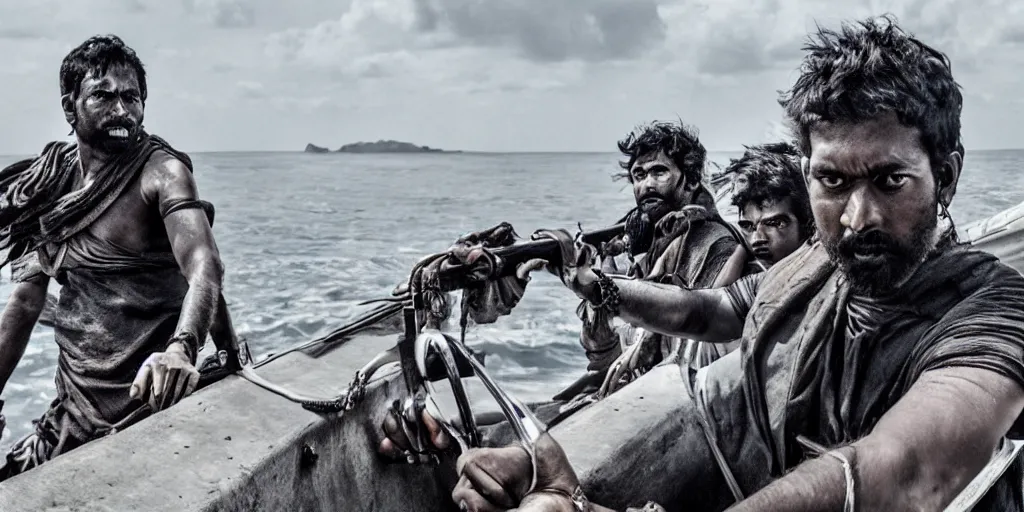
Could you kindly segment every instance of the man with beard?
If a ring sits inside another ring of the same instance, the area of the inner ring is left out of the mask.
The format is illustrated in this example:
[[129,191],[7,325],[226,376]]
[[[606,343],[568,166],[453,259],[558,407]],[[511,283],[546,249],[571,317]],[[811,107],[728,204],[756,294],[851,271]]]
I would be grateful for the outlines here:
[[[992,256],[959,242],[946,213],[961,174],[964,151],[959,139],[962,97],[946,56],[905,33],[890,19],[871,19],[836,31],[820,28],[808,43],[800,77],[780,101],[799,135],[817,237],[765,272],[748,276],[721,290],[688,290],[610,278],[585,264],[561,269],[561,278],[578,295],[628,321],[655,331],[713,341],[743,338],[741,349],[682,379],[697,389],[680,401],[680,434],[652,448],[663,478],[653,478],[650,459],[614,457],[637,452],[624,445],[606,457],[570,451],[569,458],[585,457],[592,470],[584,484],[592,499],[620,510],[652,499],[675,510],[721,510],[735,500],[734,511],[899,510],[1023,510],[1021,455],[1004,437],[1020,437],[1024,404],[1024,277]],[[458,465],[462,477],[452,496],[468,510],[609,510],[586,502],[578,476],[552,437],[541,438],[534,466],[522,447],[477,450],[463,455]],[[592,405],[587,417],[555,428],[581,428],[618,403]],[[382,450],[406,446],[406,439],[390,425]],[[636,386],[658,382],[654,371]],[[434,444],[443,447],[449,440],[438,435]]]
[[219,300],[223,270],[211,231],[212,205],[199,200],[190,159],[159,137],[145,133],[142,126],[147,91],[146,74],[136,53],[115,36],[94,36],[67,54],[60,69],[61,106],[76,138],[76,143],[50,142],[39,157],[18,162],[0,172],[0,249],[7,249],[15,287],[0,320],[0,390],[6,384],[21,357],[44,304],[50,278],[62,285],[52,322],[59,355],[55,380],[57,397],[35,425],[36,431],[14,445],[0,473],[0,480],[11,477],[98,438],[119,431],[191,394],[197,383],[196,356],[208,334]]
[[[719,215],[712,195],[703,183],[707,154],[695,131],[680,123],[654,122],[637,129],[618,142],[618,148],[626,159],[620,165],[633,190],[636,206],[623,220],[626,226],[625,235],[605,245],[602,258],[606,272],[619,272],[614,258],[624,252],[632,263],[625,273],[631,278],[693,289],[709,288],[717,282],[721,271],[739,243],[736,235]],[[613,328],[611,316],[582,300],[577,311],[583,323],[580,340],[589,360],[589,373],[553,398],[558,404],[576,397],[583,403],[601,397],[660,362],[673,361],[681,354],[682,340],[659,335],[628,324]]]

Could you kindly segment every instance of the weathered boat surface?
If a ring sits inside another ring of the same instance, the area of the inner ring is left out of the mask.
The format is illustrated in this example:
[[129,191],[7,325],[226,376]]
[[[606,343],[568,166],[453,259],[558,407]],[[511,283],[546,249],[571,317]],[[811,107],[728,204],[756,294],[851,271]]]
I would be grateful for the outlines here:
[[[354,409],[338,414],[317,414],[234,375],[201,390],[174,406],[118,433],[93,442],[0,484],[0,511],[128,511],[393,511],[430,512],[455,509],[449,497],[452,471],[451,464],[438,468],[383,463],[375,454],[386,404],[407,394],[397,365],[381,369],[368,387],[365,397]],[[632,386],[554,427],[551,434],[563,444],[583,478],[598,481],[607,492],[596,491],[595,496],[608,500],[638,496],[659,497],[672,489],[649,477],[665,471],[673,457],[657,460],[621,456],[625,453],[665,451],[680,428],[696,428],[696,424],[680,423],[678,369],[666,368],[676,375],[643,377],[660,385]],[[357,369],[380,352],[395,345],[396,335],[358,335],[316,359],[297,351],[260,368],[261,375],[293,390],[329,397],[343,390]],[[611,491],[625,474],[639,479],[627,497]],[[603,411],[617,411],[601,419],[601,430],[586,427]]]
[[[352,411],[320,415],[234,375],[188,396],[184,401],[123,431],[91,443],[0,484],[0,511],[321,511],[390,511],[429,512],[455,509],[449,498],[451,464],[436,468],[383,463],[375,454],[386,404],[407,394],[399,369],[389,365],[375,374],[362,401]],[[652,500],[683,507],[692,500],[706,505],[720,499],[717,510],[729,501],[725,492],[715,496],[678,496],[666,475],[682,478],[683,446],[675,442],[686,430],[700,428],[693,416],[684,410],[693,405],[683,396],[681,376],[677,367],[659,367],[602,401],[584,409],[552,428],[551,434],[563,446],[593,500],[618,509]],[[290,353],[260,368],[261,376],[300,393],[327,397],[342,393],[358,369],[381,352],[396,346],[398,333],[360,333],[313,357],[302,351]],[[962,237],[993,253],[1021,272],[1024,264],[1024,203],[997,216],[959,229]],[[658,457],[636,457],[637,453],[658,453]],[[717,474],[710,463],[701,473]]]
[[[439,487],[433,475],[413,466],[385,465],[376,458],[377,428],[383,418],[381,405],[405,392],[395,371],[382,371],[377,381],[368,387],[364,405],[342,414],[319,415],[234,375],[201,390],[174,406],[114,435],[100,439],[0,484],[0,511],[249,511],[442,510],[449,491]],[[379,352],[395,345],[395,335],[358,335],[316,359],[296,351],[260,368],[260,374],[279,384],[314,395],[331,396],[343,390],[359,368]]]
[[962,241],[969,241],[976,247],[999,257],[1002,262],[1012,267],[1018,271],[1024,273],[1024,201],[991,217],[968,224],[958,230]]

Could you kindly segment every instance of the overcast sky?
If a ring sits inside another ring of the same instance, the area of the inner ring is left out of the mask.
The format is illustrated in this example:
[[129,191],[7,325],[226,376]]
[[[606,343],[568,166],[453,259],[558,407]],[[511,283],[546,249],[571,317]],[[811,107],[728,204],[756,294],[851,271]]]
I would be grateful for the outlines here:
[[493,151],[615,151],[614,142],[639,121],[680,118],[697,127],[710,150],[732,150],[775,137],[781,114],[776,91],[790,86],[799,60],[802,40],[815,22],[834,26],[839,19],[893,12],[906,28],[952,57],[954,74],[965,92],[964,133],[968,149],[1024,147],[1024,131],[1018,129],[1024,112],[1024,2],[1009,0],[683,0],[31,0],[0,0],[0,47],[3,51],[0,154],[36,154],[47,141],[64,138],[68,129],[59,110],[58,70],[64,54],[91,34],[115,32],[139,53],[150,74],[146,127],[187,151],[254,150],[301,150],[308,141],[333,148],[352,141],[392,138],[449,149]]

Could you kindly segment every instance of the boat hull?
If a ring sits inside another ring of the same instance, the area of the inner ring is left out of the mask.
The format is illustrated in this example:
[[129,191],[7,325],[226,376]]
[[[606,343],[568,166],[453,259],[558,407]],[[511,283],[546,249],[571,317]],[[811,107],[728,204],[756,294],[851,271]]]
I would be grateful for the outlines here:
[[[175,406],[115,434],[88,444],[0,484],[0,510],[151,511],[377,511],[431,512],[457,510],[450,498],[455,476],[453,459],[437,467],[385,463],[375,454],[387,404],[406,395],[404,380],[395,365],[382,368],[371,382],[362,401],[353,409],[339,414],[317,414],[234,375],[194,393]],[[687,436],[685,430],[698,428],[695,422],[685,421],[687,404],[678,367],[660,367],[602,402],[583,409],[550,430],[566,451],[594,499],[620,509],[654,499],[668,503],[708,505],[717,485],[707,486],[708,496],[679,496],[680,488],[664,479],[696,469],[711,476],[713,467],[686,463],[690,449],[673,441]],[[341,392],[361,365],[397,342],[397,335],[357,335],[315,359],[298,351],[259,368],[261,375],[285,387],[311,395],[330,396]],[[636,453],[660,453],[657,459],[630,456]]]
[[[352,410],[339,414],[318,415],[233,375],[195,393],[172,408],[152,416],[116,434],[94,441],[0,484],[0,510],[109,511],[326,511],[439,511],[452,509],[446,478],[436,470],[399,464],[385,464],[375,455],[384,405],[406,393],[399,374],[394,370],[386,371],[368,387],[364,402]],[[360,366],[381,351],[394,345],[396,336],[355,336],[331,352],[315,359],[300,353],[290,354],[259,369],[261,374],[277,383],[310,394],[330,396],[342,391]]]

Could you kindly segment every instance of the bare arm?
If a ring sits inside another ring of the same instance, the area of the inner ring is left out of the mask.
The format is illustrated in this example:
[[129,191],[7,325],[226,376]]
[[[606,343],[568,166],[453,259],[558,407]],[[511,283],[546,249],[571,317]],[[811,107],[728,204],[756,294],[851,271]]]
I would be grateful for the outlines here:
[[[988,370],[964,367],[954,367],[926,372],[901,400],[883,416],[871,434],[840,451],[849,457],[855,449],[854,459],[857,507],[861,510],[941,510],[955,498],[989,461],[1000,438],[1004,436],[1024,407],[1024,390],[1015,381]],[[841,463],[831,457],[822,457],[807,462],[730,510],[737,511],[810,511],[841,510],[845,497],[846,481]]]
[[740,243],[736,248],[719,273],[714,283],[710,288],[718,288],[727,286],[733,283],[742,277],[747,263],[748,253],[744,246]]
[[26,348],[33,329],[44,307],[49,280],[48,276],[42,275],[18,284],[12,292],[0,318],[0,393],[5,388],[6,384],[22,357]]
[[[196,208],[185,208],[169,214],[163,220],[173,253],[181,270],[190,285],[184,299],[176,333],[190,333],[195,335],[200,344],[205,340],[212,324],[221,291],[223,268],[210,224],[203,210]],[[198,199],[198,191],[191,173],[182,163],[175,159],[167,158],[156,166],[153,173],[152,194],[158,205],[181,199]]]
[[713,342],[731,341],[742,334],[743,320],[735,312],[724,289],[688,290],[670,285],[661,285],[648,282],[616,279],[620,294],[619,315],[625,321],[656,333]]

